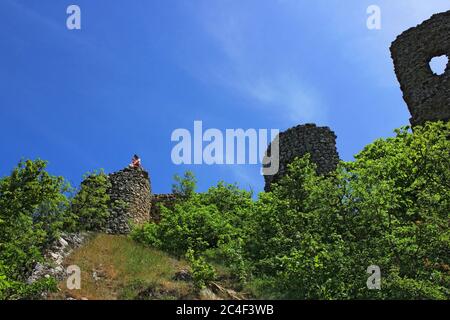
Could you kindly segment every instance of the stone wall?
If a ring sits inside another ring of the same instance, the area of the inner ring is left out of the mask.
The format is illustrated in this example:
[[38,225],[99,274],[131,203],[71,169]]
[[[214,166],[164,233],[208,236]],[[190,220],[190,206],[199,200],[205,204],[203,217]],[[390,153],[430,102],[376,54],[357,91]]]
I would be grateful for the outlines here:
[[[311,159],[317,166],[317,172],[320,174],[325,174],[334,170],[339,162],[339,156],[336,147],[336,134],[327,127],[318,127],[314,124],[306,124],[291,128],[284,132],[281,132],[277,138],[279,139],[279,149],[280,161],[279,170],[276,175],[265,175],[265,191],[270,191],[270,184],[276,182],[287,173],[287,165],[293,161],[297,157],[301,157],[308,153],[311,155]],[[268,148],[268,154],[270,155],[271,144]]]
[[434,121],[441,120],[448,121],[450,118],[450,62],[447,66],[445,73],[441,75],[437,75],[432,72],[429,63],[432,58],[444,55],[450,56],[450,10],[433,16],[416,27],[408,30],[403,33],[392,43],[391,52],[395,68],[395,72],[402,89],[404,99],[407,104],[412,117],[410,120],[412,126],[422,124],[427,121]]
[[[141,169],[126,168],[122,170],[108,175],[111,183],[111,188],[108,192],[111,198],[111,213],[107,226],[107,233],[124,234],[130,232],[130,221],[134,224],[141,224],[149,221],[152,203],[151,185],[148,172]],[[121,205],[116,201],[120,201],[126,204],[126,206]]]
[[[151,221],[160,222],[160,204],[170,208],[175,203],[176,197],[174,194],[152,194],[150,178],[148,172],[142,169],[136,169],[127,167],[127,168],[108,175],[111,185],[108,193],[111,199],[110,204],[110,216],[103,231],[113,234],[128,234],[131,230],[131,224],[138,225]],[[81,183],[89,183],[89,177]]]
[[151,212],[150,214],[151,220],[155,222],[159,222],[160,220],[160,205],[163,205],[169,208],[173,207],[174,204],[176,200],[176,195],[172,194],[154,194],[152,198]]

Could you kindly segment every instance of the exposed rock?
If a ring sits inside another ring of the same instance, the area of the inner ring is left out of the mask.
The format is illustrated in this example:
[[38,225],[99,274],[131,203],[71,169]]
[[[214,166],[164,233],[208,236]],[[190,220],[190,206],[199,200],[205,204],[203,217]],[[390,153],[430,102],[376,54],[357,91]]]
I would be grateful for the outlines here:
[[224,288],[224,287],[219,284],[215,282],[211,282],[210,286],[212,290],[215,294],[221,295],[221,296],[227,298],[225,299],[242,300],[246,299],[242,295],[231,289]]
[[98,276],[96,271],[94,271],[92,275],[92,276],[95,281],[98,281],[102,278],[98,277]]
[[104,271],[102,270],[93,269],[92,272],[92,276],[95,281],[99,281],[103,279],[106,276]]
[[69,245],[67,241],[63,238],[61,238],[63,237],[59,238],[59,240],[58,240],[60,245],[64,248]]
[[199,298],[202,300],[221,300],[211,289],[207,288],[203,288],[200,292],[199,294]]
[[192,276],[189,270],[185,269],[183,269],[179,271],[174,275],[173,280],[178,281],[190,281],[192,280]]
[[73,250],[81,245],[87,237],[89,233],[80,233],[78,234],[62,234],[60,238],[55,241],[52,246],[49,247],[44,254],[45,263],[37,262],[26,282],[30,284],[40,279],[53,277],[60,282],[62,280],[67,276],[63,264],[64,258],[71,254]]

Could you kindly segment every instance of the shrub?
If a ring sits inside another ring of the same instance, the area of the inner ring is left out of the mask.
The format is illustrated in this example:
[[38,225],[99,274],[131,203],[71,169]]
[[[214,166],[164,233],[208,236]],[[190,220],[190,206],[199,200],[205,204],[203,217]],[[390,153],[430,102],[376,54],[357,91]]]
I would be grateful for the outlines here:
[[[171,208],[161,207],[160,223],[148,223],[132,232],[132,236],[137,240],[181,256],[185,255],[189,247],[198,252],[203,252],[209,249],[215,249],[219,246],[229,242],[241,233],[238,229],[242,224],[241,219],[247,212],[252,203],[251,193],[239,190],[236,185],[230,185],[220,182],[217,187],[213,187],[203,194],[187,192],[185,197]],[[184,179],[178,181],[179,187],[174,189],[184,189],[184,185],[189,185],[192,191],[196,186],[190,183],[196,180],[191,173],[185,175]]]
[[161,206],[161,218],[159,223],[148,223],[133,232],[133,237],[148,244],[170,252],[179,256],[183,256],[190,247],[198,251],[203,251],[207,249],[217,247],[219,241],[227,237],[232,231],[232,227],[227,221],[223,219],[221,214],[214,205],[203,205],[199,204],[198,197],[194,196],[193,198],[181,203],[177,203],[171,210]]
[[9,176],[0,179],[0,297],[5,298],[16,298],[29,293],[25,290],[33,290],[40,285],[25,286],[24,282],[35,263],[42,260],[42,251],[59,235],[60,231],[73,225],[74,221],[69,209],[69,203],[66,193],[71,190],[69,186],[62,177],[52,176],[45,171],[47,163],[41,160],[20,161],[18,165]]
[[208,263],[206,261],[203,256],[196,256],[194,249],[188,249],[185,256],[191,267],[192,277],[195,285],[198,289],[202,289],[206,287],[206,285],[212,281],[216,278],[216,274],[214,268]]
[[110,197],[107,191],[111,188],[111,184],[107,175],[103,171],[86,174],[83,182],[78,192],[72,200],[71,208],[73,213],[78,219],[77,229],[92,231],[93,230],[101,230],[105,227],[107,220],[110,215]]

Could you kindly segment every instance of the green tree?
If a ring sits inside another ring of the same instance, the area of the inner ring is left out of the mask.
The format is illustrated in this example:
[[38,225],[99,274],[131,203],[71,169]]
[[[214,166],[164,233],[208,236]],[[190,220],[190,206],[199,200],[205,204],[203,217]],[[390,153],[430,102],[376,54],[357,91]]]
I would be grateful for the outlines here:
[[[247,234],[244,253],[247,260],[251,261],[252,273],[258,278],[254,282],[260,293],[267,296],[286,298],[319,299],[363,298],[410,299],[449,299],[449,275],[450,251],[449,233],[450,173],[448,157],[450,153],[450,128],[448,123],[430,123],[422,127],[416,127],[413,134],[406,127],[396,131],[396,136],[388,139],[380,139],[369,145],[357,156],[354,162],[342,163],[334,175],[319,178],[306,156],[290,165],[289,173],[270,193],[262,194],[256,205],[256,210],[247,223]],[[366,289],[366,267],[377,264],[382,270],[382,291],[374,291]]]
[[172,185],[172,193],[183,199],[188,198],[194,194],[195,193],[197,181],[193,172],[191,171],[186,171],[183,177],[176,175],[174,177],[175,182]]
[[0,296],[7,297],[14,296],[21,290],[25,295],[24,282],[29,272],[37,261],[42,260],[41,252],[57,237],[62,229],[73,224],[73,220],[69,210],[69,202],[65,194],[70,191],[70,187],[62,177],[52,176],[45,171],[47,163],[41,160],[20,161],[18,165],[9,176],[0,179]]
[[384,272],[384,288],[381,295],[391,298],[448,298],[450,285],[449,271],[450,259],[450,163],[447,158],[450,153],[450,123],[437,122],[414,128],[414,133],[409,132],[407,127],[396,131],[396,137],[384,140],[380,139],[368,146],[357,156],[355,162],[347,164],[349,175],[349,212],[359,213],[349,216],[351,225],[350,234],[358,241],[353,244],[359,251],[361,263],[368,262],[379,265]]
[[200,255],[196,255],[194,249],[188,249],[185,256],[186,259],[189,263],[192,271],[192,275],[194,283],[197,289],[201,289],[205,288],[207,284],[216,279],[216,275],[214,267],[207,262],[204,257]]
[[73,199],[71,205],[72,212],[77,217],[78,221],[77,229],[86,230],[101,230],[105,227],[107,220],[110,215],[110,205],[111,200],[108,191],[111,187],[110,181],[107,175],[103,171],[86,174],[82,183],[80,189]]

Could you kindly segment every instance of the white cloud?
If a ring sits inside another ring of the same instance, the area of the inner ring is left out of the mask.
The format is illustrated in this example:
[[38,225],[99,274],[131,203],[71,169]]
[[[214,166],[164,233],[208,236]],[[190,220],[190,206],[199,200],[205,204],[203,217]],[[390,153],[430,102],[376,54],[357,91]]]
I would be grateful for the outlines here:
[[[294,75],[285,73],[280,75],[270,75],[270,77],[252,78],[239,84],[241,89],[247,94],[261,102],[267,109],[276,110],[279,116],[291,122],[306,122],[323,121],[326,117],[326,108],[321,104],[319,94],[305,84]],[[266,110],[262,108],[262,113]]]

